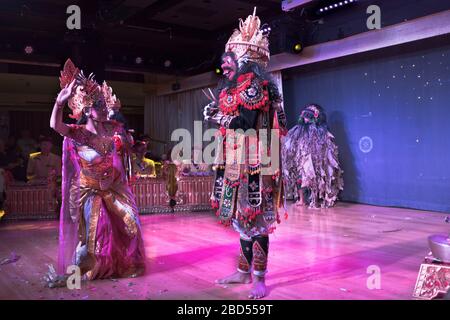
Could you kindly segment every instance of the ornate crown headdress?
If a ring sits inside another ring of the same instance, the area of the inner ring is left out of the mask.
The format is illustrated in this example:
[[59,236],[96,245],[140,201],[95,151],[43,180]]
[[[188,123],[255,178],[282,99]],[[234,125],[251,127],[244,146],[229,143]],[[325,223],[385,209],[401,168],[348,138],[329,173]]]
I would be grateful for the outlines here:
[[68,103],[69,107],[72,111],[70,117],[78,120],[81,118],[84,107],[90,107],[99,99],[104,98],[107,109],[116,111],[121,107],[120,100],[114,95],[111,87],[104,81],[101,87],[94,79],[94,75],[92,73],[87,77],[85,77],[84,73],[77,68],[69,58],[65,63],[59,79],[61,89],[72,82],[75,78],[81,83],[77,88],[75,93]]
[[104,81],[101,88],[101,91],[105,100],[106,106],[109,111],[113,110],[116,111],[121,108],[121,103],[120,101],[113,92],[112,87],[108,86],[108,84]]
[[239,29],[235,29],[228,41],[225,47],[225,52],[232,52],[235,54],[238,61],[244,59],[258,63],[266,67],[270,57],[268,34],[265,34],[260,28],[261,23],[259,18],[256,14],[256,8],[255,6],[253,14],[248,16],[245,20],[239,19]]

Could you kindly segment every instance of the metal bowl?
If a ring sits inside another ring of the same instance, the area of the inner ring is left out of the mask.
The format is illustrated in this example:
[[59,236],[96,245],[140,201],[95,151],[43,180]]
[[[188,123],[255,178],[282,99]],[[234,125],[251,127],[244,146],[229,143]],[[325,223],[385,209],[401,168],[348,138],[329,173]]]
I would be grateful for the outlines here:
[[433,235],[428,237],[429,246],[434,257],[445,263],[450,263],[450,236],[448,235]]

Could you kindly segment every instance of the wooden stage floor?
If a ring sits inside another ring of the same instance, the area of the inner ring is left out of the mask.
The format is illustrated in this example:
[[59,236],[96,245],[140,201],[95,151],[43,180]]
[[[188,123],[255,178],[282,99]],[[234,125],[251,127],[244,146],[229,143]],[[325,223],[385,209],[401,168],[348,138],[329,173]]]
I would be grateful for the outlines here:
[[[269,290],[268,299],[411,299],[419,267],[427,251],[427,236],[436,233],[448,233],[449,225],[444,222],[446,214],[413,210],[344,203],[339,203],[335,208],[326,210],[314,210],[288,205],[289,218],[283,221],[271,237],[267,283]],[[44,287],[41,279],[46,271],[46,264],[55,262],[57,250],[57,221],[0,222],[0,260],[14,252],[21,257],[17,262],[0,266],[0,299],[155,299],[246,299],[250,285],[215,285],[214,280],[235,270],[238,250],[238,236],[234,231],[217,224],[215,216],[210,213],[181,213],[173,215],[169,214],[141,216],[147,256],[147,272],[145,276],[133,279],[99,280],[87,283],[83,281],[81,290],[70,290],[66,288],[50,289]],[[369,290],[366,283],[369,276],[366,269],[372,265],[378,266],[381,271],[381,288]]]

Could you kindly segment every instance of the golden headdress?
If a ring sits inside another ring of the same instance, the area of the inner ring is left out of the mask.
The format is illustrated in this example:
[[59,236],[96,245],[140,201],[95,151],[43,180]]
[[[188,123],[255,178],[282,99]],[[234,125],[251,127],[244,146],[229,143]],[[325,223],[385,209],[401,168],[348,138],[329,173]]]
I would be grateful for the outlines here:
[[106,106],[109,111],[113,110],[116,111],[121,108],[121,103],[120,101],[113,92],[112,87],[108,86],[108,84],[104,81],[101,88],[101,91],[105,100]]
[[241,18],[239,21],[239,29],[235,29],[235,30],[229,39],[225,47],[225,52],[233,52],[236,56],[237,60],[246,59],[249,61],[253,61],[266,67],[270,57],[269,44],[268,35],[263,33],[260,29],[261,22],[258,16],[256,16],[256,8],[255,6],[253,14],[248,16],[244,22]]
[[92,73],[87,77],[84,76],[83,71],[80,71],[73,63],[69,58],[65,63],[63,69],[60,74],[60,84],[61,90],[75,79],[79,79],[80,85],[78,86],[74,95],[68,102],[69,107],[72,111],[70,117],[78,120],[81,118],[84,107],[91,107],[95,101],[104,98],[108,111],[112,110],[116,111],[121,107],[120,100],[113,93],[112,88],[108,86],[106,82],[104,81],[101,87],[94,79],[94,75]]

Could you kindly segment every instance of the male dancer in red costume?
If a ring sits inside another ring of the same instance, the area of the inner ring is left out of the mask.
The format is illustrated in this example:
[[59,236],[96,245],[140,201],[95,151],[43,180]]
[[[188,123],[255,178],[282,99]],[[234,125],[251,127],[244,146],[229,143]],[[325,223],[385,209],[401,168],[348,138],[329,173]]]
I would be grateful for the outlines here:
[[[283,206],[281,170],[278,150],[272,150],[272,146],[280,147],[278,129],[285,129],[285,118],[281,102],[281,96],[275,83],[265,70],[270,56],[269,49],[268,34],[260,29],[260,20],[254,13],[244,21],[240,20],[240,26],[233,33],[226,45],[222,61],[222,67],[225,78],[221,82],[218,89],[219,97],[204,108],[204,120],[218,125],[222,134],[219,154],[225,155],[224,159],[215,163],[215,184],[212,197],[213,205],[218,209],[217,214],[223,224],[233,226],[240,234],[240,243],[241,247],[237,272],[216,282],[221,284],[234,283],[254,283],[248,298],[259,299],[266,295],[265,275],[267,271],[267,263],[269,244],[269,234],[275,229],[274,223],[279,220],[279,209]],[[240,132],[253,129],[256,134],[240,134],[238,128]],[[263,136],[270,137],[271,141],[264,146]],[[264,155],[268,155],[269,162],[263,161]],[[239,161],[242,152],[245,156],[244,161]],[[274,128],[275,136],[271,135]],[[251,272],[253,268],[253,280]]]

